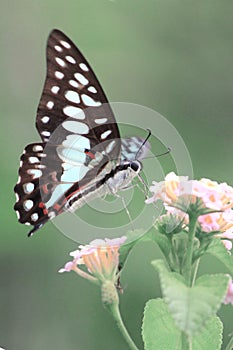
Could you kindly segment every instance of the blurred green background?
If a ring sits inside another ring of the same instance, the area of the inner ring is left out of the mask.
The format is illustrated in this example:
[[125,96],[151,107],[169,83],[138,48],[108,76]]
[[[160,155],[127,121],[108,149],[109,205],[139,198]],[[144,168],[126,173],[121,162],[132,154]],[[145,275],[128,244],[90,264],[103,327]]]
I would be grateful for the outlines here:
[[[232,92],[233,82],[233,46],[232,42],[233,24],[233,3],[229,1],[123,0],[70,0],[66,1],[50,0],[33,1],[27,0],[1,0],[0,42],[1,46],[1,82],[0,86],[1,106],[1,235],[0,256],[1,262],[0,345],[8,350],[29,350],[54,349],[59,350],[96,349],[127,350],[126,346],[108,313],[101,307],[99,289],[73,274],[58,275],[57,271],[67,259],[69,251],[76,249],[76,244],[65,237],[50,223],[31,239],[27,239],[27,227],[19,224],[12,208],[15,200],[13,188],[16,181],[20,155],[25,145],[40,139],[34,126],[36,110],[45,77],[45,47],[48,34],[54,27],[63,30],[81,49],[91,64],[100,80],[110,100],[137,103],[159,111],[173,124],[183,138],[192,157],[195,178],[208,177],[233,184],[233,164],[232,160],[233,140]],[[122,277],[122,283],[125,289],[120,301],[124,320],[136,343],[142,348],[140,332],[142,313],[146,300],[160,295],[159,281],[150,264],[151,259],[160,257],[160,253],[156,246],[146,243],[138,245],[131,255]],[[224,334],[225,342],[232,329],[233,311],[231,306],[224,306],[219,313],[226,326]],[[226,271],[217,261],[207,258],[202,262],[200,272]]]

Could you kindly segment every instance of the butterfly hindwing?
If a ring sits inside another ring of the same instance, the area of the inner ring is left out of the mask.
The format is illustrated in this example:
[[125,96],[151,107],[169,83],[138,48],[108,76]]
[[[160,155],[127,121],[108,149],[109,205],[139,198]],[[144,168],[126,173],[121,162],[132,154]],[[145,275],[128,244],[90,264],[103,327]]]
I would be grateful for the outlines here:
[[43,152],[45,145],[44,143],[34,143],[36,144],[31,144],[26,147],[21,157],[19,172],[19,176],[18,181],[14,189],[16,196],[16,203],[14,207],[18,216],[19,222],[26,224],[34,225],[44,220],[48,219],[46,207],[42,204],[41,193],[39,182],[41,177],[43,173],[43,169],[41,165],[41,161],[44,154]]
[[121,140],[121,160],[124,161],[124,160],[133,161],[136,159],[141,160],[145,157],[148,152],[150,147],[149,142],[145,143],[145,139],[139,137],[133,136],[135,137],[123,138]]

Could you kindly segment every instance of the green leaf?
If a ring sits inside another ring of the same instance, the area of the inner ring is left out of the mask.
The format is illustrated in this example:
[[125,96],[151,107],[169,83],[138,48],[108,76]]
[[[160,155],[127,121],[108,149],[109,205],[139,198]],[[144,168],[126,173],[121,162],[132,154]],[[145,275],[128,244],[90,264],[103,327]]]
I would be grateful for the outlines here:
[[[182,339],[182,332],[177,327],[169,311],[167,304],[161,299],[155,299],[147,302],[144,312],[144,315],[142,329],[142,335],[145,346],[145,350],[161,350],[159,349],[168,350],[188,350],[188,340]],[[218,317],[214,317],[209,320],[204,328],[202,328],[199,334],[193,338],[189,338],[189,340],[192,345],[192,350],[220,350],[222,341],[222,333],[223,329],[222,324]]]
[[228,252],[219,238],[214,238],[210,244],[207,250],[207,253],[209,253],[217,258],[228,268],[230,273],[233,275],[233,256],[228,253],[230,252]]
[[192,339],[192,350],[220,350],[221,348],[222,340],[223,326],[221,320],[217,317],[215,316],[208,321],[205,327],[201,330],[199,334],[193,338]]
[[144,315],[142,329],[142,335],[145,346],[145,350],[152,350],[167,349],[178,350],[182,349],[182,338],[180,330],[176,326],[174,321],[170,314],[167,306],[165,302],[161,299],[155,299],[147,302],[144,312]]
[[229,277],[222,274],[214,275],[206,275],[201,277],[196,281],[196,285],[193,287],[189,287],[184,284],[180,278],[177,278],[177,274],[168,271],[163,261],[161,260],[152,262],[152,265],[158,270],[161,283],[161,287],[165,300],[178,328],[189,336],[193,336],[197,334],[210,318],[214,316],[219,308],[223,300],[226,293],[229,281]]
[[153,231],[150,235],[151,240],[155,242],[159,247],[165,257],[169,257],[168,256],[171,250],[171,243],[167,236],[163,234]]

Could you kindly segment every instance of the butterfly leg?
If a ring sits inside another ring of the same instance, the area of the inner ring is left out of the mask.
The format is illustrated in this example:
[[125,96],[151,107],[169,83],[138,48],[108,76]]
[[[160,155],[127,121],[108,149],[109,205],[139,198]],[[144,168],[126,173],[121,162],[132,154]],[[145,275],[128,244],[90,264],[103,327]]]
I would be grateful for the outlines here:
[[149,188],[145,181],[144,180],[140,175],[139,173],[138,176],[137,174],[139,180],[143,187],[143,189],[138,183],[128,186],[127,186],[123,188],[121,188],[121,190],[125,190],[132,189],[136,187],[144,194],[146,199],[148,199],[148,196]]
[[[148,194],[149,190],[149,188],[145,181],[144,180],[140,175],[139,173],[138,176],[140,182],[143,186],[143,187],[138,183],[136,183],[130,186],[126,187],[121,190],[125,190],[132,189],[136,187],[137,187],[139,191],[140,190],[145,196],[145,199],[147,199],[149,198]],[[157,203],[152,203],[153,207],[158,211],[162,210],[155,204]],[[123,199],[125,198],[120,197]],[[128,216],[130,217],[129,213]]]
[[141,184],[143,185],[143,189],[138,185],[140,184],[137,184],[138,188],[143,192],[147,200],[148,198],[148,196],[149,188],[145,181],[144,180],[141,176],[142,175],[138,174],[138,178]]
[[115,197],[119,198],[122,202],[124,208],[126,212],[126,214],[127,214],[132,227],[132,230],[136,230],[135,229],[133,225],[133,221],[130,213],[127,207],[124,197],[120,196],[119,194],[115,193],[115,195],[114,193]]
[[141,190],[139,191],[144,194],[145,198],[148,199],[149,197],[148,198],[148,193],[149,189],[147,185],[141,177],[140,176],[140,181],[143,185],[143,187],[138,183],[136,183],[132,185],[121,189],[121,190],[125,190],[134,189],[135,187],[139,189],[137,190]]

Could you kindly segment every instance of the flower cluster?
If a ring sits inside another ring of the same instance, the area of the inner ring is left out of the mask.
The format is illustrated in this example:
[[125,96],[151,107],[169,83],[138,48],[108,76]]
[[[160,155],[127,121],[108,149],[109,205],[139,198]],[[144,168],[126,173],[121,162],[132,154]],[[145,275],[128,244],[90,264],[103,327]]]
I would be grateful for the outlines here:
[[151,198],[147,199],[145,203],[153,203],[160,199],[164,203],[167,213],[176,217],[176,221],[188,225],[189,219],[190,208],[198,213],[198,222],[202,232],[216,232],[216,236],[222,238],[224,244],[229,251],[232,247],[232,244],[229,240],[233,239],[233,188],[225,183],[218,183],[205,178],[199,180],[190,180],[185,176],[178,176],[172,172],[165,177],[165,181],[159,182],[154,182],[150,189],[153,194]]
[[[114,239],[97,239],[93,241],[88,245],[84,246],[80,245],[78,250],[71,252],[70,254],[73,258],[73,260],[66,263],[64,267],[59,270],[59,272],[65,272],[74,271],[81,276],[93,282],[98,283],[102,283],[107,280],[109,281],[116,282],[118,277],[119,253],[119,249],[121,245],[128,239],[124,236],[123,237]],[[83,269],[85,267],[87,271]]]
[[189,180],[187,176],[177,176],[173,171],[165,177],[165,181],[159,182],[158,183],[154,181],[152,187],[151,185],[150,190],[153,194],[152,197],[146,200],[147,205],[149,203],[156,202],[159,198],[165,203],[170,206],[175,207],[182,199],[184,203],[190,203],[194,204],[201,200],[202,208],[207,208],[213,211],[224,211],[228,209],[233,207],[233,188],[225,183],[218,184],[217,182],[209,180],[204,178],[200,180]]

